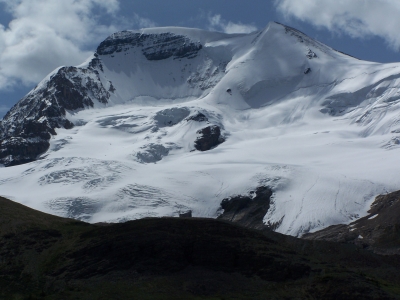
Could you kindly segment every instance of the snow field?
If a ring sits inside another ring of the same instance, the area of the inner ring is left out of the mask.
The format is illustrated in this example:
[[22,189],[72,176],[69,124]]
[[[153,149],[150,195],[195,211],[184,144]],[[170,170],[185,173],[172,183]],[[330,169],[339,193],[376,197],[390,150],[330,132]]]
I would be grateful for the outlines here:
[[[335,224],[349,222],[365,215],[375,196],[400,189],[400,179],[397,165],[400,136],[400,91],[398,87],[400,64],[380,64],[360,61],[337,52],[293,30],[272,22],[265,30],[247,35],[228,35],[181,28],[147,29],[146,33],[169,31],[186,35],[203,43],[204,47],[194,59],[147,61],[136,48],[101,57],[104,71],[99,73],[104,86],[114,85],[115,91],[107,105],[97,103],[94,108],[68,113],[68,119],[76,125],[72,130],[59,129],[52,139],[50,148],[38,161],[19,166],[0,169],[0,194],[39,210],[92,222],[113,222],[153,216],[177,216],[180,211],[192,210],[194,216],[217,217],[224,198],[253,191],[260,185],[270,186],[274,192],[270,210],[264,218],[264,223],[279,224],[276,231],[297,236]],[[198,130],[210,125],[218,125],[227,141],[206,152],[193,151]],[[209,121],[189,120],[199,112],[205,115]]]

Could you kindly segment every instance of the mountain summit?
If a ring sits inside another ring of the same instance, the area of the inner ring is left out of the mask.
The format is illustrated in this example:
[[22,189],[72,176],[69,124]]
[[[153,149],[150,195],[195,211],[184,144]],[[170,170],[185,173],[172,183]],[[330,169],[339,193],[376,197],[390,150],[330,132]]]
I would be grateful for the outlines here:
[[257,191],[267,189],[273,194],[265,205],[264,224],[281,233],[298,235],[340,223],[348,223],[366,214],[375,196],[399,189],[396,162],[398,156],[400,136],[400,116],[399,63],[384,64],[362,61],[337,51],[309,37],[297,30],[277,23],[269,23],[264,30],[248,34],[227,34],[177,27],[156,28],[119,32],[111,35],[100,44],[93,56],[80,66],[57,68],[6,114],[0,125],[0,161],[6,168],[0,168],[0,186],[3,195],[39,210],[91,222],[122,221],[150,216],[173,216],[191,210],[194,216],[216,217],[224,212],[227,201],[234,199],[257,199]]

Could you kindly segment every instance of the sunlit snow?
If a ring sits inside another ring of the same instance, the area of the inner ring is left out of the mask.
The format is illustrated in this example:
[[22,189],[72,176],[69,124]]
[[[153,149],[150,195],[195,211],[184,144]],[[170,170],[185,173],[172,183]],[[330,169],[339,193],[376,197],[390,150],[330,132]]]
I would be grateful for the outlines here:
[[[400,189],[400,179],[397,161],[400,154],[400,63],[383,64],[361,61],[338,52],[291,29],[271,22],[265,30],[247,35],[230,35],[178,28],[147,29],[146,33],[173,32],[186,35],[204,45],[197,58],[169,59],[149,62],[136,48],[101,57],[104,69],[100,76],[104,86],[114,85],[115,90],[108,104],[97,103],[94,108],[71,112],[67,116],[76,126],[71,130],[58,129],[49,149],[38,161],[23,165],[0,169],[0,194],[42,211],[92,222],[121,221],[152,216],[178,216],[180,211],[192,210],[195,217],[217,217],[222,199],[230,196],[248,193],[261,185],[270,186],[274,192],[271,207],[264,219],[265,223],[278,223],[277,232],[298,235],[334,224],[346,223],[365,215],[375,196]],[[208,124],[220,125],[225,142],[206,152],[193,151],[196,132]],[[207,121],[194,121],[189,118],[199,113],[207,117]]]

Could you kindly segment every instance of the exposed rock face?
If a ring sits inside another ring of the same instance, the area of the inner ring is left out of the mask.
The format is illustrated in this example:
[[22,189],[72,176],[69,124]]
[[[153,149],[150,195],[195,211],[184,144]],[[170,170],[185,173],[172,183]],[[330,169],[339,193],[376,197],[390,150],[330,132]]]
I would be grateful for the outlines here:
[[193,41],[184,36],[171,33],[153,34],[145,34],[128,31],[124,31],[113,34],[99,45],[96,52],[100,55],[108,55],[129,50],[132,47],[141,47],[143,55],[149,60],[161,60],[173,57],[174,59],[187,58],[192,58],[197,55],[198,51],[202,49],[201,43]]
[[156,163],[156,162],[161,160],[164,156],[167,156],[170,150],[170,149],[167,148],[160,144],[149,144],[142,148],[143,150],[139,151],[136,155],[137,158],[139,162],[144,163]]
[[198,137],[196,140],[194,145],[197,150],[202,151],[206,151],[211,149],[217,146],[223,142],[224,142],[224,138],[221,135],[221,131],[219,126],[215,125],[211,125],[211,126],[206,127],[198,131],[197,130]]
[[6,166],[16,165],[32,161],[49,148],[49,141],[52,135],[56,134],[55,128],[61,128],[70,129],[75,125],[66,118],[66,111],[72,111],[93,106],[95,101],[106,104],[111,94],[105,89],[100,80],[98,71],[90,66],[86,69],[73,67],[62,67],[46,81],[32,91],[15,105],[5,116],[0,125],[0,162]]
[[188,121],[205,122],[209,120],[208,119],[203,113],[199,112],[198,113],[194,115],[187,118],[187,122]]
[[381,195],[377,197],[372,205],[368,215],[347,225],[342,224],[331,226],[322,230],[304,235],[303,238],[311,240],[322,240],[354,244],[360,247],[368,249],[380,254],[400,254],[400,222],[399,218],[400,212],[400,190],[386,195]]
[[306,55],[307,58],[310,59],[316,58],[318,57],[317,54],[310,49],[309,49],[307,54]]
[[94,93],[94,98],[101,103],[105,104],[110,96],[108,91],[102,86],[97,70],[91,68],[87,69],[82,69],[74,67],[64,67],[55,75],[49,83],[47,90],[51,88],[55,88],[56,92],[53,94],[61,106],[68,110],[82,109],[88,106],[93,106],[93,99],[89,98],[90,93]]
[[38,154],[44,153],[48,149],[50,144],[47,140],[39,139],[28,139],[21,137],[12,137],[1,141],[0,147],[1,145],[1,151],[0,155],[1,159],[0,161],[6,166],[11,166],[30,162],[36,159]]
[[272,189],[262,186],[256,189],[256,191],[252,191],[249,196],[240,195],[233,197],[224,199],[221,203],[221,208],[225,211],[217,218],[220,219],[237,223],[246,227],[263,230],[270,230],[270,226],[264,224],[263,219],[267,212],[270,206],[270,199],[272,195]]
[[191,218],[192,216],[192,212],[190,209],[189,211],[181,213],[179,215],[180,218]]

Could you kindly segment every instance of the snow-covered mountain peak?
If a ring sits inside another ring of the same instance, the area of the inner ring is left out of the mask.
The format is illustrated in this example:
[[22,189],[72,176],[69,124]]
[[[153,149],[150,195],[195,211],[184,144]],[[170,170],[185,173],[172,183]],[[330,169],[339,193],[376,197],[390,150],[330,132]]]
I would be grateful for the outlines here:
[[[0,162],[9,168],[0,168],[0,185],[2,194],[41,210],[90,221],[119,221],[147,216],[177,215],[181,211],[192,210],[195,216],[216,217],[221,211],[221,201],[235,195],[252,195],[261,186],[271,189],[274,194],[264,221],[280,232],[296,235],[340,222],[347,222],[365,213],[374,195],[399,188],[397,170],[395,166],[400,138],[400,64],[383,64],[361,61],[336,51],[292,28],[272,22],[265,29],[248,34],[227,34],[180,27],[155,28],[118,32],[105,39],[87,61],[76,67],[61,67],[50,74],[7,113],[0,125]],[[19,186],[29,187],[29,194]]]

